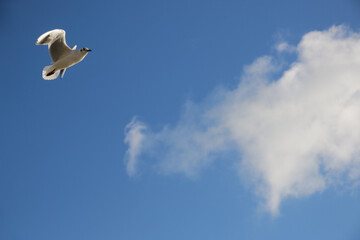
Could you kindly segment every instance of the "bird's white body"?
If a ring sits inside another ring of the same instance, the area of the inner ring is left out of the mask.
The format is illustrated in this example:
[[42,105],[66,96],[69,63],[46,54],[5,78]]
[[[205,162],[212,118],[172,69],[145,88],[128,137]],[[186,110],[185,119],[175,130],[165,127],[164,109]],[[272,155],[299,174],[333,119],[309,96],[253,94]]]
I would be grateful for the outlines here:
[[54,69],[58,69],[59,70],[68,68],[83,60],[87,53],[83,54],[80,50],[71,50],[71,52],[61,58],[52,65]]
[[91,50],[86,48],[83,48],[77,51],[75,45],[71,50],[67,45],[65,39],[65,31],[60,29],[56,29],[43,34],[39,37],[35,45],[48,45],[50,55],[54,64],[49,66],[44,67],[42,76],[46,80],[52,80],[57,78],[60,72],[62,78],[66,69],[70,67],[83,60],[84,58]]

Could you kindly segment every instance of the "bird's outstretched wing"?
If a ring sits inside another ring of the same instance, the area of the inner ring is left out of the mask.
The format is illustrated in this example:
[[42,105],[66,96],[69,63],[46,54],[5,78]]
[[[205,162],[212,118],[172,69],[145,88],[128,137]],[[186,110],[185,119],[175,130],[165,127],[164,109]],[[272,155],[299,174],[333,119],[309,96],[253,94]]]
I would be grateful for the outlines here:
[[48,45],[49,49],[50,56],[53,62],[56,62],[57,60],[71,52],[71,50],[66,43],[65,36],[65,31],[60,29],[56,29],[45,33],[40,36],[37,40],[36,45]]

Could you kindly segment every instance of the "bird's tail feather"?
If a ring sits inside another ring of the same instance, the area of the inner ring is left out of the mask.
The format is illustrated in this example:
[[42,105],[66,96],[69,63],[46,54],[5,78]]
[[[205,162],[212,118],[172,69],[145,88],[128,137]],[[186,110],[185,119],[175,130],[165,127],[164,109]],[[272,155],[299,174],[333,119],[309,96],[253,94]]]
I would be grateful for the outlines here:
[[59,74],[59,71],[55,71],[55,68],[54,70],[53,65],[49,65],[51,66],[45,66],[42,72],[42,75],[43,79],[48,80],[53,80],[57,78]]

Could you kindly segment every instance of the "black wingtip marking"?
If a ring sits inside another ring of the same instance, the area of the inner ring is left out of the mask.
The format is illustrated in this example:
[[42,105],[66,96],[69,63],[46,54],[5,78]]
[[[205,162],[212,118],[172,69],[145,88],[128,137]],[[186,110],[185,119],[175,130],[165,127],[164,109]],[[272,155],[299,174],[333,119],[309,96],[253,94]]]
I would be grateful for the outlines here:
[[49,76],[55,73],[55,70],[52,71],[46,74],[46,76]]

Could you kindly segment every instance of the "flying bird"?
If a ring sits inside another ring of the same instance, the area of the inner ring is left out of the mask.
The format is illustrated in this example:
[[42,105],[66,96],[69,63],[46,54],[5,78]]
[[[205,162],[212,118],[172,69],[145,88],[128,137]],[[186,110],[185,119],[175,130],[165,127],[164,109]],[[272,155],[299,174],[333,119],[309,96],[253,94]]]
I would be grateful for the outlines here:
[[61,29],[56,29],[47,32],[41,35],[37,40],[36,45],[48,45],[50,56],[52,60],[53,65],[45,66],[42,72],[42,77],[46,80],[53,80],[57,78],[60,73],[62,79],[66,70],[66,69],[83,60],[84,58],[91,50],[87,48],[81,48],[80,50],[76,50],[76,44],[72,49],[66,44],[65,35],[65,31]]

